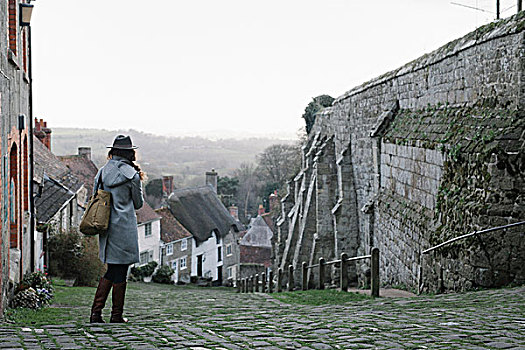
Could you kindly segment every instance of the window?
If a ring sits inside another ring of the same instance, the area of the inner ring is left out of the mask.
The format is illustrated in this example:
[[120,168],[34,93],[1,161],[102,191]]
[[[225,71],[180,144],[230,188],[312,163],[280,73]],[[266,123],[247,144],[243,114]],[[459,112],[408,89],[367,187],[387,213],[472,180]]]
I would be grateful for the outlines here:
[[150,223],[146,223],[145,226],[145,237],[148,237],[152,235],[152,224]]
[[222,261],[222,248],[220,245],[217,249],[218,262]]
[[176,259],[172,261],[171,264],[172,269],[175,271],[177,270],[177,259]]
[[140,264],[145,264],[149,262],[149,257],[150,255],[148,251],[145,251],[140,253]]
[[236,270],[235,266],[232,266],[227,268],[227,278],[230,279],[234,279],[235,277]]
[[186,269],[187,265],[186,267],[186,257],[184,257],[180,259],[180,268],[181,270]]
[[181,251],[183,251],[187,249],[187,239],[183,239],[181,242]]
[[173,243],[172,245],[171,243],[167,245],[166,248],[166,255],[172,255],[173,253]]
[[227,256],[231,256],[232,254],[232,245],[230,244],[229,243],[226,247],[226,254]]

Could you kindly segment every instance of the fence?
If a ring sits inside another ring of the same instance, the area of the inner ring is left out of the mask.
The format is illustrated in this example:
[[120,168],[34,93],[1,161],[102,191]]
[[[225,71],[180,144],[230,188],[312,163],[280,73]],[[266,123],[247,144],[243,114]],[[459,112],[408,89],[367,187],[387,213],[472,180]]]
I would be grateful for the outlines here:
[[[379,248],[373,247],[370,255],[354,257],[349,258],[346,253],[342,253],[340,259],[326,262],[324,258],[319,258],[319,263],[308,266],[306,262],[302,262],[301,267],[301,290],[308,290],[308,276],[311,269],[318,269],[317,279],[315,284],[317,289],[324,289],[324,285],[326,281],[325,274],[325,270],[326,266],[339,264],[341,269],[339,285],[341,291],[348,292],[348,268],[349,262],[367,259],[371,259],[371,295],[375,297],[379,297]],[[274,282],[274,272],[269,270],[268,274],[263,272],[260,277],[258,274],[242,279],[237,279],[237,292],[241,293],[256,292],[270,293],[283,291],[283,282],[284,272],[279,268]],[[294,270],[293,264],[288,266],[288,282],[287,291],[295,291]]]

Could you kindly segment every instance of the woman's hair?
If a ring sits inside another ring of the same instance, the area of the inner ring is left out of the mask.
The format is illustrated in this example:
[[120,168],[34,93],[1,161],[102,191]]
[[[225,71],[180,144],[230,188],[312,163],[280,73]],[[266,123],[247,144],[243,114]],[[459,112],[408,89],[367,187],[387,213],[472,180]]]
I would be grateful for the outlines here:
[[108,159],[110,159],[114,156],[116,156],[124,158],[129,161],[131,166],[138,172],[141,180],[145,180],[145,174],[141,169],[139,165],[135,163],[136,159],[136,154],[134,149],[125,149],[111,148],[108,153]]

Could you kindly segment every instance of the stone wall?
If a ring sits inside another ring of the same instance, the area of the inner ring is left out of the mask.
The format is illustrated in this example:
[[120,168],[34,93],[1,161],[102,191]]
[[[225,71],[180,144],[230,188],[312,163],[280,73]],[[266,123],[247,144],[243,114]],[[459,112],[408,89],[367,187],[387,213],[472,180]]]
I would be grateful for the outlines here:
[[[525,14],[521,13],[506,20],[490,24],[404,66],[349,91],[335,100],[332,106],[317,115],[315,124],[303,149],[303,169],[290,183],[290,192],[282,201],[282,211],[274,248],[275,266],[284,268],[289,264],[295,265],[296,272],[302,260],[312,264],[320,255],[330,260],[344,251],[351,256],[368,254],[373,246],[379,247],[381,254],[381,283],[431,290],[455,289],[525,282],[522,268],[511,261],[524,261],[522,240],[523,227],[508,235],[501,234],[467,241],[450,249],[435,252],[431,258],[421,255],[423,250],[446,239],[476,230],[525,219],[523,208],[525,185],[523,108],[525,100],[523,91]],[[350,280],[365,285],[369,271],[369,262],[361,261],[350,269]],[[491,257],[480,263],[479,254]]]

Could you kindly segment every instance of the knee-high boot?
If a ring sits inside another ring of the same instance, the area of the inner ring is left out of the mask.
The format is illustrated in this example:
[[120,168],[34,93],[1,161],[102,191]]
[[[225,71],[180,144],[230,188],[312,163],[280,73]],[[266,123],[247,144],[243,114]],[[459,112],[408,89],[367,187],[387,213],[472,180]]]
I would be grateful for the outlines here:
[[112,287],[112,282],[109,280],[102,277],[99,282],[95,295],[91,310],[90,321],[92,323],[105,323],[102,317],[102,309],[104,308],[107,298]]
[[126,282],[119,283],[113,284],[112,299],[112,307],[110,323],[125,323],[129,321],[122,317],[123,313],[124,304],[126,288],[127,284]]

